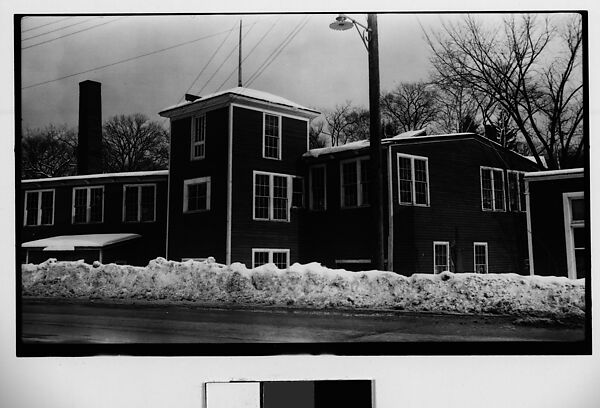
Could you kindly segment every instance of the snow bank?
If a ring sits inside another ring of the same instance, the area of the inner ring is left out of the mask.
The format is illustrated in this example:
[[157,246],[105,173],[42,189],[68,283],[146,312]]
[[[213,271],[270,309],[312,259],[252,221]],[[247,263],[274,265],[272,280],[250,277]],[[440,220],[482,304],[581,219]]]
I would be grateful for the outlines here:
[[251,270],[238,262],[228,266],[218,264],[211,258],[203,262],[192,261],[178,262],[157,258],[144,267],[93,264],[89,265],[82,262],[57,262],[53,259],[38,265],[22,265],[22,287],[24,296],[59,297],[83,297],[109,299],[131,299],[181,301],[250,305],[293,306],[315,308],[359,308],[452,313],[486,313],[557,318],[583,318],[585,307],[584,292],[585,284],[583,279],[575,280],[559,277],[523,276],[515,274],[457,274],[446,272],[437,275],[417,274],[407,277],[390,272],[371,271],[357,272],[326,268],[317,263],[292,265],[289,269],[281,270],[271,263]]

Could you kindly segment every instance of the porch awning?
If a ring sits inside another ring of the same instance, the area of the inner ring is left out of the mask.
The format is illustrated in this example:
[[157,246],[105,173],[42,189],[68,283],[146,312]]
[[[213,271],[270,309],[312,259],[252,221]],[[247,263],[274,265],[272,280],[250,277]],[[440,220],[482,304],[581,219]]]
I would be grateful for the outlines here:
[[115,244],[139,238],[142,236],[134,233],[115,233],[113,234],[97,234],[75,235],[65,235],[52,237],[26,242],[21,245],[24,248],[30,248],[41,249],[44,251],[72,251],[76,248],[85,248],[100,249]]

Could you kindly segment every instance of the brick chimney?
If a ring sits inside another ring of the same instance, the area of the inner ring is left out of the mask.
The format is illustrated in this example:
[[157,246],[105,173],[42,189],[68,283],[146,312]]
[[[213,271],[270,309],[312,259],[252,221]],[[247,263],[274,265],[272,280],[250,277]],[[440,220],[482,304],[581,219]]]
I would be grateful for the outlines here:
[[86,80],[79,83],[79,121],[78,138],[77,161],[77,174],[89,174],[102,173],[102,132],[101,109],[101,83],[89,80]]

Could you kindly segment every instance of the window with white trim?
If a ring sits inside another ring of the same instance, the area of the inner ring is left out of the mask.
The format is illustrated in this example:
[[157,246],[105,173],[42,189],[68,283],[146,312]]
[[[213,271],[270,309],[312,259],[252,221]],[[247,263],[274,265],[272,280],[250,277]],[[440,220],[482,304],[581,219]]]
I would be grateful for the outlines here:
[[474,273],[488,273],[488,246],[486,242],[474,242]]
[[44,189],[46,190],[25,191],[25,202],[24,225],[27,226],[54,225],[54,189]]
[[137,184],[133,185],[123,185],[123,222],[154,222],[156,214],[155,208],[156,206],[156,184]]
[[72,221],[74,224],[79,223],[99,223],[103,222],[103,216],[104,186],[95,186],[93,187],[77,187],[73,188],[73,196]]
[[199,160],[205,158],[206,126],[206,115],[202,115],[193,117],[192,120],[191,150],[191,160]]
[[369,158],[357,158],[340,161],[341,208],[351,208],[365,206],[369,205]]
[[263,157],[265,158],[281,160],[281,116],[279,116],[263,113]]
[[501,169],[486,167],[481,166],[480,169],[481,193],[482,203],[482,209],[492,211],[505,211],[504,175],[504,171]]
[[280,269],[285,269],[289,267],[289,263],[290,249],[278,249],[256,248],[252,248],[252,268],[254,268],[268,263],[272,263],[276,265]]
[[508,202],[510,211],[516,212],[520,211],[523,212],[526,210],[525,203],[524,178],[523,172],[518,171],[514,170],[507,170],[508,186]]
[[317,165],[309,167],[309,182],[310,186],[309,193],[309,208],[312,210],[326,210],[326,168],[325,163],[321,165]]
[[184,187],[183,210],[184,213],[190,213],[210,210],[211,194],[211,177],[202,177],[200,178],[184,180]]
[[583,192],[569,192],[563,194],[563,207],[566,249],[568,276],[571,279],[585,278],[586,264],[587,231],[585,227],[586,209],[585,197]]
[[428,165],[428,158],[423,157],[397,153],[398,167],[398,179],[399,203],[403,205],[429,206],[429,188]]
[[290,221],[290,209],[293,196],[292,189],[292,182],[293,176],[282,174],[254,171],[253,176],[253,188],[254,192],[253,203],[253,220]]
[[434,241],[433,246],[434,275],[435,274],[450,270],[450,249],[449,242],[445,241]]

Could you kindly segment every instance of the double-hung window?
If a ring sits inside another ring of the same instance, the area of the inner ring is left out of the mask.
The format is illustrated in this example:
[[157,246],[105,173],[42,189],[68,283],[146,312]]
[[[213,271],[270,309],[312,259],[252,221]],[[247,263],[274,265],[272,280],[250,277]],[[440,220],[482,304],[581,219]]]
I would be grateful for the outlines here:
[[310,186],[309,191],[309,208],[312,210],[326,210],[326,170],[325,164],[320,165],[316,165],[309,168],[309,182]]
[[428,164],[428,159],[424,157],[409,155],[397,153],[398,167],[398,178],[399,204],[406,205],[429,206],[429,187]]
[[499,211],[505,211],[504,175],[503,169],[490,168],[488,167],[480,167],[481,194],[482,202],[482,210]]
[[571,279],[584,278],[586,269],[586,248],[588,247],[587,234],[587,229],[585,228],[586,210],[585,196],[583,192],[568,192],[563,194],[563,209],[566,247],[568,277]]
[[434,241],[433,246],[434,273],[435,274],[440,273],[446,271],[450,271],[450,249],[449,242],[445,241]]
[[292,177],[292,208],[304,208],[304,179],[301,177]]
[[285,221],[289,221],[290,207],[293,196],[292,191],[292,182],[293,176],[255,171],[253,174],[254,195],[253,200],[253,219],[258,220]]
[[155,221],[156,193],[156,184],[140,184],[138,185],[124,185],[123,190],[123,222],[151,222]]
[[289,267],[289,263],[290,249],[274,249],[256,248],[252,248],[252,267],[254,268],[268,263],[272,263],[276,265],[280,269],[285,269]]
[[523,172],[512,170],[507,170],[508,186],[508,195],[509,209],[514,212],[526,210],[525,203],[524,179]]
[[103,203],[104,199],[104,186],[96,186],[94,187],[74,187],[73,192],[72,221],[74,224],[81,223],[99,223],[103,222],[103,211],[104,207]]
[[474,242],[474,273],[488,273],[488,247],[486,242]]
[[263,157],[266,158],[280,160],[281,158],[281,116],[279,116],[263,113]]
[[49,190],[25,191],[25,206],[24,225],[28,226],[53,225],[54,221],[54,190],[48,189]]
[[184,187],[183,210],[184,213],[190,213],[210,210],[211,185],[211,181],[210,177],[203,177],[199,178],[184,180]]
[[206,126],[206,117],[203,113],[203,115],[193,117],[192,120],[191,150],[191,160],[199,160],[205,158]]
[[359,207],[369,205],[369,158],[358,158],[346,160],[340,162],[341,208],[348,208]]

